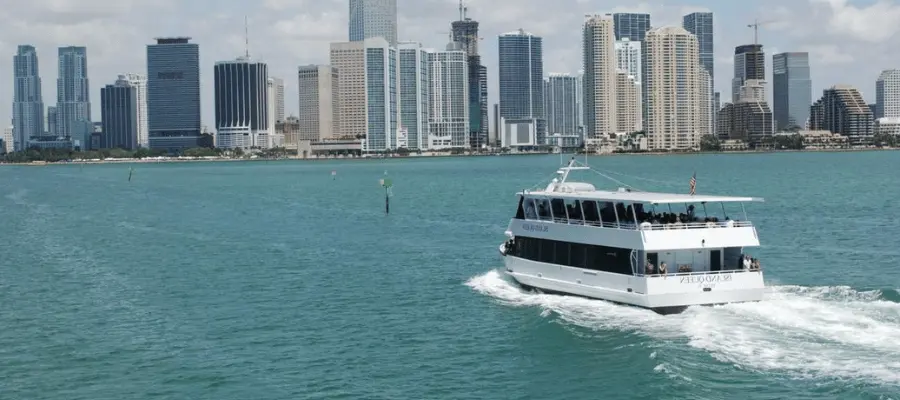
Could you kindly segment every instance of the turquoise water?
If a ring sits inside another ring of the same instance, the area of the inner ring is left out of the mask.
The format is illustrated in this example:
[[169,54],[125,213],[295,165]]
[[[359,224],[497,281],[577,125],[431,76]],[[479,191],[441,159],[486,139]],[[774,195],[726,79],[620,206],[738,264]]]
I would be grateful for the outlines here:
[[[502,261],[496,250],[515,207],[515,192],[544,181],[560,163],[557,156],[481,157],[365,161],[138,164],[130,184],[126,165],[0,167],[0,398],[5,399],[557,399],[665,398],[670,399],[900,399],[900,262],[898,212],[900,152],[609,157],[590,159],[591,165],[640,189],[687,192],[690,175],[696,170],[699,193],[758,195],[768,202],[747,207],[764,245],[753,254],[762,258],[769,290],[765,302],[693,309],[672,317],[594,300],[524,293],[501,275]],[[386,169],[395,182],[390,215],[384,215],[383,192],[378,183]]]

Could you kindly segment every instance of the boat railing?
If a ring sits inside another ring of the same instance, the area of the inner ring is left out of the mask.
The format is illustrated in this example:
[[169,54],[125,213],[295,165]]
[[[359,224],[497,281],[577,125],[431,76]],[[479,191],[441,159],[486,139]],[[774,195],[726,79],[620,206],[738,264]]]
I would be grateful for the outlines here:
[[553,218],[551,219],[541,219],[541,221],[551,222],[560,224],[583,225],[613,229],[636,230],[654,230],[699,229],[741,227],[753,227],[751,221],[736,221],[732,220],[715,222],[700,222],[684,223],[664,224],[645,222],[638,225],[633,223],[621,222],[611,222],[591,221],[561,218]]
[[709,271],[701,271],[679,272],[675,272],[663,274],[655,273],[657,274],[635,274],[635,276],[648,277],[681,277],[685,276],[708,275],[734,274],[741,273],[753,272],[757,272],[760,270],[744,269],[727,269],[729,270]]

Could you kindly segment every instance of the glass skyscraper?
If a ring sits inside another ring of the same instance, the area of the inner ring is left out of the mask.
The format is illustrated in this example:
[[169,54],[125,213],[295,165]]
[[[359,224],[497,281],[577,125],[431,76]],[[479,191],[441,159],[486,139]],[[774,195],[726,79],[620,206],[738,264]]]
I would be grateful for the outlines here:
[[26,149],[28,140],[34,136],[44,135],[44,106],[42,98],[42,88],[36,49],[29,45],[20,45],[14,59],[14,92],[13,107],[14,151],[22,151]]
[[269,114],[274,111],[268,109],[268,69],[267,64],[244,58],[238,60],[218,62],[214,67],[214,98],[217,146],[223,148],[239,148],[243,149],[268,148]]
[[499,36],[499,113],[501,118],[512,119],[536,119],[536,139],[539,144],[545,144],[544,136],[546,132],[546,125],[544,112],[543,83],[542,38],[521,30]]
[[376,37],[381,37],[388,41],[391,46],[395,46],[398,40],[397,29],[397,0],[350,0],[349,5],[349,41],[354,42]]
[[773,55],[773,115],[776,125],[776,129],[783,130],[791,127],[800,128],[805,128],[810,112],[810,107],[812,103],[812,90],[809,61],[809,54],[805,52],[787,52]]
[[366,118],[366,151],[373,152],[378,152],[397,148],[398,119],[397,56],[396,49],[390,46],[388,42],[380,38],[370,38],[365,41],[365,63],[366,105],[367,109]]
[[406,42],[398,44],[399,72],[399,93],[400,129],[405,135],[405,140],[399,140],[398,147],[402,146],[411,149],[425,149],[428,139],[429,83],[427,51],[418,42]]
[[84,47],[69,46],[59,48],[58,59],[57,104],[57,135],[71,138],[74,144],[82,149],[89,149],[91,142],[90,137],[93,132],[93,125],[91,121],[91,113],[86,48]]
[[147,45],[147,104],[149,139],[149,148],[176,151],[199,146],[201,132],[201,110],[200,87],[199,45],[189,42],[190,38],[184,37],[158,38],[156,44]]
[[683,17],[683,28],[697,37],[699,48],[699,56],[701,65],[706,69],[710,76],[714,81],[714,46],[713,23],[714,21],[712,12],[694,12]]
[[615,13],[613,16],[615,40],[622,40],[627,38],[632,41],[644,41],[647,32],[651,29],[650,14],[642,13]]
[[139,128],[138,113],[139,104],[137,99],[138,89],[127,81],[119,80],[113,85],[108,85],[101,89],[101,111],[102,131],[101,148],[120,148],[133,150],[138,148],[138,132]]

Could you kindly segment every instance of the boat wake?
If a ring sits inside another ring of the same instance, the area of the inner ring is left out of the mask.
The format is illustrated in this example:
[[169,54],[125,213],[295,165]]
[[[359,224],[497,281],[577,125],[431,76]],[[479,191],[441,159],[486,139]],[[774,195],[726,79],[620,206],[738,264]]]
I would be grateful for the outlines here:
[[708,352],[714,358],[744,369],[773,372],[784,372],[796,377],[813,378],[850,379],[893,386],[900,384],[900,309],[897,291],[861,291],[846,287],[769,286],[764,302],[742,303],[711,307],[691,307],[682,314],[664,316],[640,308],[616,305],[605,301],[566,296],[539,294],[524,291],[502,272],[494,270],[471,278],[466,284],[474,290],[492,297],[505,305],[541,308],[541,316],[555,315],[566,323],[595,330],[617,330],[636,333],[667,340],[680,339],[690,347]]

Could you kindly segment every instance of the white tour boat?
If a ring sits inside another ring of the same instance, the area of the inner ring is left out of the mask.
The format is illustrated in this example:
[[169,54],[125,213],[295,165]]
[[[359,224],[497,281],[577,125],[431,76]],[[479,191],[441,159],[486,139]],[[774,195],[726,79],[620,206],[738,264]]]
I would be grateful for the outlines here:
[[[690,179],[691,194],[677,194],[646,192],[623,188],[613,191],[599,190],[589,183],[568,181],[570,171],[591,169],[577,165],[574,158],[557,172],[558,176],[543,190],[520,192],[516,213],[505,233],[509,239],[500,246],[507,273],[526,289],[535,289],[547,293],[570,294],[647,308],[662,314],[680,313],[692,305],[709,305],[762,300],[764,290],[763,274],[757,261],[751,262],[744,248],[760,246],[757,231],[747,218],[743,203],[763,200],[750,197],[731,197],[693,194],[696,180]],[[742,215],[743,219],[732,219],[730,214]]]

